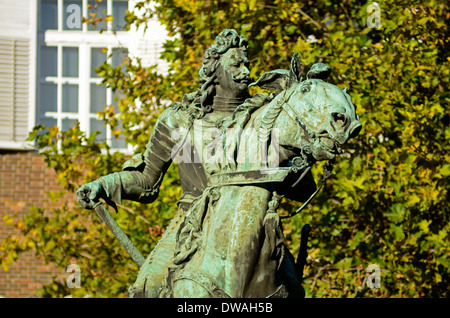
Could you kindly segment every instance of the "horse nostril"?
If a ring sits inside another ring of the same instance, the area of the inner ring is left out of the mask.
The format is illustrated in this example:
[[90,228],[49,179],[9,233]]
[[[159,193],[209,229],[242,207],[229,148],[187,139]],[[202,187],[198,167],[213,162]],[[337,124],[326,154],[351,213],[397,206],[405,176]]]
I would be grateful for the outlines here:
[[362,126],[359,122],[356,126],[351,129],[349,134],[349,138],[355,138],[360,132],[362,128]]
[[333,123],[336,128],[344,128],[348,123],[348,119],[346,115],[342,113],[332,113],[332,119]]

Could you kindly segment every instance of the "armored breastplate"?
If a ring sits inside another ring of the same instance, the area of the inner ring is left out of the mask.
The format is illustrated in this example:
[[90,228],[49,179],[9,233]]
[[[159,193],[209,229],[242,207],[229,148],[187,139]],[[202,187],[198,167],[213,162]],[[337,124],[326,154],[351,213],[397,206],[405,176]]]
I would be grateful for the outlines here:
[[215,127],[213,123],[203,119],[201,120],[196,120],[188,133],[184,143],[178,154],[177,161],[179,165],[179,171],[183,192],[185,196],[190,196],[197,197],[201,195],[207,186],[208,182],[207,175],[213,173],[208,167],[207,162],[214,150],[214,144],[220,138],[221,132]]

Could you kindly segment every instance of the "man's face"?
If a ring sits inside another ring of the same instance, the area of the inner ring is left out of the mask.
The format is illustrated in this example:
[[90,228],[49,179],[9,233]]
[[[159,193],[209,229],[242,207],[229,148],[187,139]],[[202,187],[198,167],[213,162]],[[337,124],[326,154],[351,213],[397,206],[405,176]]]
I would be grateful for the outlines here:
[[217,69],[217,79],[219,84],[216,90],[217,95],[224,97],[238,97],[246,95],[248,91],[248,86],[250,82],[250,73],[248,67],[249,63],[246,52],[238,48],[232,48],[222,55],[219,61],[219,65]]

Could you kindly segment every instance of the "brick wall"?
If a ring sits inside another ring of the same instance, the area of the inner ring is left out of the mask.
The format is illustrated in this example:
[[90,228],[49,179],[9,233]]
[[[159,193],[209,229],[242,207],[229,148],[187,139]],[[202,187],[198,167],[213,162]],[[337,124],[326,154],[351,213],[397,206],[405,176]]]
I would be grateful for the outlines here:
[[[33,204],[48,211],[59,205],[46,196],[47,191],[57,191],[61,190],[56,181],[56,173],[51,169],[47,168],[41,155],[31,152],[0,152],[0,241],[15,230],[11,227],[4,224],[3,219],[4,214],[12,215],[17,212],[17,218],[24,216]],[[20,255],[19,259],[11,266],[7,272],[0,268],[0,296],[7,297],[36,297],[36,289],[49,282],[56,276],[60,278],[67,275],[64,271],[56,269],[52,264],[47,265],[40,259],[35,256],[34,250]]]

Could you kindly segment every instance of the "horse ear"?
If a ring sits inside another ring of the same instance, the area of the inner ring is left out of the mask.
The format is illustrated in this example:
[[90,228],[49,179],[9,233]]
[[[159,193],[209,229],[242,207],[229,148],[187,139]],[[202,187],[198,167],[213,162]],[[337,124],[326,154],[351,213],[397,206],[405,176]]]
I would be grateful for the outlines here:
[[322,63],[315,63],[307,74],[307,79],[314,79],[312,78],[320,79],[324,81],[326,81],[328,78],[331,72],[331,68],[329,65]]
[[295,82],[300,82],[300,77],[302,73],[303,69],[301,62],[299,58],[299,54],[295,52],[291,60],[291,65],[289,77],[289,82],[290,86]]
[[250,84],[249,87],[258,86],[264,89],[276,91],[275,92],[276,95],[282,91],[288,88],[287,86],[289,78],[289,70],[278,69],[277,70],[271,71],[265,73],[255,82]]
[[291,62],[291,66],[290,70],[279,69],[272,71],[267,72],[262,75],[256,82],[250,84],[249,87],[258,86],[264,89],[270,90],[274,90],[276,95],[282,91],[289,88],[293,84],[301,81],[300,75],[302,74],[303,68],[299,58],[299,54],[295,53],[292,58]]

